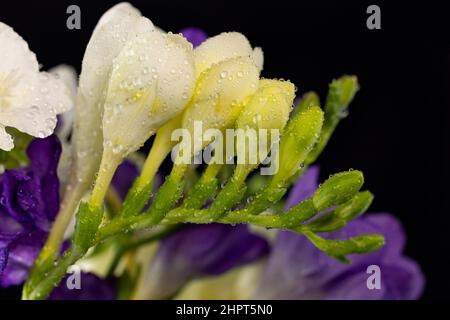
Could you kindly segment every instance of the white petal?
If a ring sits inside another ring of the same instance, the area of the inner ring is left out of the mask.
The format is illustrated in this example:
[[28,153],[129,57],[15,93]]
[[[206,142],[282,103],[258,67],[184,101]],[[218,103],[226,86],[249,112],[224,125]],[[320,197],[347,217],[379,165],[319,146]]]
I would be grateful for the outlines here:
[[[202,121],[203,129],[216,128],[220,130],[227,128],[233,125],[244,105],[245,100],[252,95],[257,90],[259,77],[259,71],[251,58],[247,57],[238,57],[223,61],[213,66],[201,74],[197,81],[194,96],[183,114],[182,125],[193,134],[194,126],[194,121]],[[200,150],[195,149],[194,153]]]
[[264,62],[264,55],[262,49],[259,47],[255,47],[253,50],[252,56],[253,60],[260,71],[262,71]]
[[113,61],[120,52],[130,36],[135,36],[134,30],[139,20],[138,12],[130,6],[122,5],[114,8],[107,12],[94,31],[86,49],[82,65],[82,71],[80,75],[77,104],[73,137],[76,170],[79,181],[84,181],[86,185],[90,184],[97,170],[101,159],[103,139],[101,125],[106,91]]
[[7,77],[13,78],[15,81],[27,75],[37,73],[39,70],[39,66],[35,55],[29,48],[27,42],[10,27],[0,21],[0,41],[1,45],[0,54],[0,91],[2,86],[2,81]]
[[142,17],[137,28],[138,32],[134,38],[130,39],[114,62],[114,67],[108,87],[107,101],[103,121],[104,140],[113,148],[128,153],[137,149],[164,123],[178,114],[187,103],[192,95],[194,84],[194,72],[192,47],[182,37],[171,34],[163,34],[154,30],[150,21]]
[[69,109],[72,105],[69,92],[61,80],[52,75],[44,73],[39,73],[39,69],[35,55],[30,51],[26,42],[7,25],[0,23],[0,42],[2,46],[0,53],[0,125],[14,127],[33,136],[44,137],[49,135],[53,132],[56,122],[56,114]]
[[111,21],[117,21],[121,19],[121,18],[125,16],[130,15],[137,17],[141,16],[141,15],[140,11],[129,3],[125,2],[120,3],[115,5],[105,12],[99,20],[94,30],[95,33],[100,27]]
[[165,117],[161,120],[164,122],[180,113],[180,112],[186,105],[190,99],[193,93],[195,82],[195,78],[194,59],[192,45],[182,36],[169,33],[165,37],[166,44],[164,50],[169,50],[167,53],[167,59],[164,65],[159,68],[158,73],[159,73],[158,84],[159,89],[158,96],[161,102],[160,109],[152,111],[152,115]]
[[49,70],[48,72],[55,75],[62,80],[62,82],[66,85],[70,92],[73,102],[75,105],[77,88],[78,76],[76,70],[71,66],[62,64],[54,67]]
[[55,75],[42,72],[21,81],[9,89],[9,98],[0,111],[1,124],[8,126],[14,127],[21,131],[29,134],[33,136],[43,138],[53,133],[56,123],[56,117],[57,113],[67,110],[72,104],[69,90],[60,79],[57,79]]
[[0,149],[7,151],[8,151],[12,150],[14,146],[13,143],[12,137],[5,131],[5,127],[1,125],[0,126]]
[[49,73],[53,74],[60,78],[61,80],[67,87],[69,89],[71,102],[74,107],[60,115],[60,120],[62,120],[58,122],[56,133],[62,142],[67,141],[72,130],[74,120],[76,100],[77,86],[77,75],[76,71],[73,67],[66,65],[59,65],[49,70]]
[[195,49],[195,57],[196,75],[198,75],[205,70],[215,64],[228,59],[243,56],[251,56],[253,51],[249,42],[243,34],[236,32],[226,32],[210,38],[205,41]]

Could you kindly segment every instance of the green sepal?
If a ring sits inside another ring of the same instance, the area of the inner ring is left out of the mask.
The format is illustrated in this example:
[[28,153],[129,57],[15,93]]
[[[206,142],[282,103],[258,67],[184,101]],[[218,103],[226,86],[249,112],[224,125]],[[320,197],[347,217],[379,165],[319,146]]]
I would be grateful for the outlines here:
[[372,193],[368,191],[364,191],[358,193],[352,198],[347,202],[338,207],[334,210],[334,214],[340,218],[348,222],[349,221],[354,219],[358,217],[367,211],[372,202],[374,197]]
[[337,216],[336,215],[334,211],[330,211],[332,212],[327,212],[323,214],[319,217],[307,224],[307,229],[311,231],[316,233],[319,232],[329,232],[334,231],[340,229],[345,226],[347,222],[341,218]]
[[205,182],[202,178],[196,183],[190,191],[186,198],[184,199],[183,206],[185,208],[200,209],[207,201],[209,199],[215,194],[216,194],[219,188],[219,184],[218,179],[214,177]]
[[307,92],[303,94],[300,100],[295,108],[292,113],[291,116],[293,116],[303,111],[307,108],[313,106],[320,106],[320,99],[318,95],[314,92],[310,91],[312,92]]
[[250,214],[259,214],[265,210],[271,207],[275,204],[284,196],[287,191],[287,187],[278,187],[274,188],[273,186],[269,186],[268,188],[264,189],[261,193],[256,195],[253,200],[250,202],[245,211]]
[[148,202],[152,192],[153,188],[153,181],[149,182],[142,188],[138,188],[138,179],[136,179],[133,184],[133,185],[128,192],[118,216],[125,219],[132,216],[138,215],[143,209]]
[[292,207],[287,211],[281,215],[281,219],[284,221],[287,228],[292,228],[298,226],[302,223],[309,220],[317,214],[317,212],[314,206],[311,198],[309,198]]
[[359,89],[358,81],[356,76],[344,75],[338,79],[334,79],[330,84],[325,107],[325,112],[331,116],[338,117],[342,117],[341,113],[345,111]]
[[342,118],[346,115],[348,106],[359,89],[359,85],[356,76],[351,76],[345,75],[331,82],[324,109],[325,113],[322,131],[318,142],[313,151],[308,156],[304,164],[308,165],[314,162],[323,150],[328,142],[336,127]]
[[157,193],[150,207],[143,215],[145,216],[149,216],[150,218],[148,222],[152,224],[156,224],[163,219],[167,212],[175,206],[180,198],[183,192],[185,183],[184,180],[173,179],[170,175],[160,188]]
[[310,231],[304,231],[303,234],[320,250],[342,262],[347,263],[351,262],[346,256],[350,254],[360,254],[369,253],[380,248],[385,244],[385,240],[382,235],[374,234],[368,234],[354,237],[344,240],[333,240],[325,239]]
[[210,207],[206,210],[208,218],[213,221],[219,218],[226,212],[230,210],[234,206],[240,202],[245,194],[246,190],[246,185],[244,184],[242,185],[235,180],[236,179],[231,178],[227,184],[223,188],[219,193],[214,201]]
[[81,249],[81,251],[87,251],[91,247],[95,240],[95,236],[99,226],[102,220],[103,214],[102,207],[92,207],[87,203],[81,202],[78,210],[76,216],[76,222],[72,245],[75,247]]
[[336,206],[348,201],[360,190],[364,182],[364,178],[362,172],[357,170],[352,170],[339,173],[333,175],[322,184],[320,186],[316,191],[312,199],[317,211],[321,212],[333,206]]
[[316,219],[312,221],[307,225],[307,229],[314,232],[329,232],[337,230],[343,227],[350,221],[356,218],[362,214],[367,210],[371,203],[373,199],[373,195],[368,191],[366,191],[357,193],[353,198],[339,206],[334,210],[330,212],[325,213]]

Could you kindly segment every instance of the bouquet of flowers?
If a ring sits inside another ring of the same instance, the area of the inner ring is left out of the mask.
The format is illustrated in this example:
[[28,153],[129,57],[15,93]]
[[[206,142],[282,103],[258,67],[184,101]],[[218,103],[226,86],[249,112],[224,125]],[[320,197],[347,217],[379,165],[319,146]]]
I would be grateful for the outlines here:
[[[0,22],[0,169],[0,286],[23,285],[22,299],[168,299],[414,299],[420,296],[425,283],[418,264],[403,255],[405,236],[399,221],[388,213],[365,214],[374,198],[370,191],[363,190],[363,172],[351,169],[334,174],[319,185],[319,168],[314,163],[325,147],[359,88],[356,76],[344,76],[331,82],[323,105],[315,92],[306,92],[296,99],[296,87],[288,80],[262,78],[263,52],[261,48],[253,48],[245,36],[234,31],[208,38],[202,30],[187,27],[178,34],[162,31],[130,4],[121,3],[108,10],[100,19],[87,46],[79,79],[73,68],[63,65],[42,73],[36,58],[24,40],[8,26]],[[145,156],[143,145],[153,136],[150,150]]]

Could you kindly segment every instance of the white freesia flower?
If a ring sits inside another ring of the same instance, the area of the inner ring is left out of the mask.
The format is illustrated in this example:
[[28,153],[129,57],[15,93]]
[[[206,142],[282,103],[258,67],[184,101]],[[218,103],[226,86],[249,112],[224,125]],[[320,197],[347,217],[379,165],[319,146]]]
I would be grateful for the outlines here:
[[128,41],[113,63],[113,69],[108,86],[103,122],[104,146],[105,151],[124,156],[137,149],[163,124],[180,113],[187,104],[191,97],[194,89],[194,63],[192,47],[183,37],[169,33],[165,34],[155,30],[153,24],[147,18],[140,18],[136,28],[136,36]]
[[236,32],[225,32],[216,36],[209,38],[195,49],[195,57],[196,75],[199,76],[204,71],[213,65],[226,60],[238,57],[250,57],[261,72],[263,65],[263,52],[261,48],[257,47],[253,50],[247,38],[243,34]]
[[0,53],[0,149],[10,151],[14,146],[12,137],[5,131],[5,127],[14,127],[21,131],[36,137],[42,138],[52,134],[56,125],[56,115],[70,109],[72,105],[69,90],[59,78],[51,74],[39,71],[39,65],[35,55],[29,48],[26,42],[11,28],[5,24],[0,22],[0,42],[1,46]]
[[139,11],[127,3],[120,3],[107,11],[100,19],[87,46],[82,65],[82,70],[80,75],[73,133],[73,158],[74,164],[72,185],[83,185],[78,189],[84,189],[91,185],[95,175],[99,168],[103,147],[102,121],[107,87],[112,68],[113,61],[119,54],[128,39],[134,35],[134,28],[141,15]]
[[[254,50],[244,35],[236,32],[229,32],[220,34],[205,41],[194,50],[195,64],[195,71],[197,79],[194,95],[182,118],[182,126],[193,133],[196,121],[202,121],[203,130],[211,128],[222,129],[232,126],[245,105],[246,101],[255,93],[258,88],[259,77],[263,62],[262,50],[258,48]],[[194,141],[194,154],[204,147],[204,141]]]
[[100,19],[92,34],[84,55],[77,93],[72,140],[72,169],[58,216],[46,245],[49,253],[57,252],[62,240],[63,234],[80,200],[92,184],[95,177],[98,177],[91,198],[101,203],[115,168],[126,154],[138,148],[165,122],[179,113],[190,98],[194,85],[194,73],[192,48],[183,37],[170,34],[164,34],[156,30],[150,20],[142,17],[139,11],[128,3],[120,3],[107,11]]
[[194,85],[194,63],[191,45],[181,36],[163,33],[155,29],[151,21],[140,15],[139,11],[127,3],[121,3],[108,10],[102,17],[95,29],[86,50],[79,82],[78,99],[73,140],[75,149],[74,154],[77,180],[89,186],[95,174],[98,171],[103,149],[107,152],[123,155],[135,150],[145,142],[162,124],[178,114],[188,102],[192,94]]

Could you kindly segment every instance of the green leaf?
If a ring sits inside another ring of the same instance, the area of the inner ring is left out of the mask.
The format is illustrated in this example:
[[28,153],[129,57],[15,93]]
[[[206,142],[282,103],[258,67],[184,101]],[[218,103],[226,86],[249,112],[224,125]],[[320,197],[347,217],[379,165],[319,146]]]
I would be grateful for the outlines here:
[[81,201],[78,211],[76,215],[76,222],[74,234],[73,239],[73,246],[82,250],[80,251],[85,251],[89,249],[94,242],[96,233],[101,222],[102,221],[103,213],[102,207],[92,207],[87,203]]
[[351,262],[345,257],[350,254],[362,254],[374,251],[382,247],[385,243],[384,237],[381,235],[373,234],[369,234],[353,237],[346,240],[331,240],[325,239],[310,231],[305,231],[304,234],[317,248],[342,262]]
[[316,191],[313,197],[313,202],[315,207],[318,212],[321,212],[333,206],[336,206],[350,200],[360,189],[364,182],[364,178],[362,172],[357,170],[352,170],[335,174],[325,181]]

